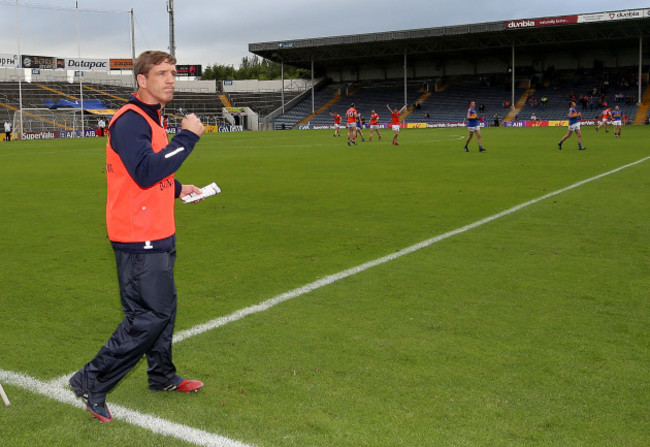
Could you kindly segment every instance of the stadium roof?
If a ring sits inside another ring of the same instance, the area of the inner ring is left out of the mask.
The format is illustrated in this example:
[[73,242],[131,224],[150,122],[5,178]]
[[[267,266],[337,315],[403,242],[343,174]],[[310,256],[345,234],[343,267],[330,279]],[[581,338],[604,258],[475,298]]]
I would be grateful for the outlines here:
[[371,63],[375,65],[401,58],[406,54],[410,63],[419,59],[444,60],[449,57],[459,58],[464,55],[489,54],[494,57],[510,60],[513,44],[516,50],[550,52],[561,50],[579,50],[585,46],[613,49],[627,47],[638,48],[640,38],[647,40],[650,35],[650,9],[638,9],[555,17],[524,19],[422,29],[280,41],[249,44],[249,51],[266,59],[298,67],[310,69],[313,60],[315,73],[322,73],[327,69],[350,68]]

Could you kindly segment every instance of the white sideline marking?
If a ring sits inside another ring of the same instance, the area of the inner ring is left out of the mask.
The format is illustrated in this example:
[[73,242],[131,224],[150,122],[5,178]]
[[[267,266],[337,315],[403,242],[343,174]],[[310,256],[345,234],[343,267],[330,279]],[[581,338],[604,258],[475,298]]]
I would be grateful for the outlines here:
[[[323,278],[252,306],[245,308],[223,317],[217,318],[174,335],[173,342],[176,343],[243,318],[249,315],[265,311],[276,305],[353,275],[419,250],[455,235],[460,234],[518,211],[524,208],[588,183],[649,160],[650,156],[607,172],[576,183],[527,202],[523,203],[491,216],[411,246],[384,257],[380,258]],[[119,405],[111,404],[110,408],[114,418],[132,424],[159,434],[183,440],[199,446],[216,447],[251,447],[253,446],[218,435],[138,412]],[[0,381],[20,387],[70,405],[85,409],[83,404],[67,386],[67,380],[73,373],[44,382],[19,373],[0,370]]]
[[186,330],[175,333],[173,337],[173,343],[177,343],[186,339],[217,328],[229,323],[239,320],[249,315],[265,311],[278,304],[297,297],[382,264],[389,262],[407,254],[414,252],[448,238],[470,230],[516,212],[524,208],[583,185],[590,182],[612,174],[640,163],[647,161],[650,157],[642,159],[607,172],[581,181],[561,189],[513,207],[491,216],[403,249],[391,254],[325,277],[262,302],[237,311],[228,315],[214,319]]
[[[114,419],[126,422],[164,436],[173,437],[199,446],[212,447],[252,447],[252,446],[215,434],[191,427],[173,422],[151,415],[138,412],[116,404],[111,404],[109,408]],[[23,374],[0,370],[0,381],[12,385],[16,386],[53,399],[59,402],[71,405],[85,410],[85,405],[71,390],[61,387],[59,378],[48,382],[44,382]]]

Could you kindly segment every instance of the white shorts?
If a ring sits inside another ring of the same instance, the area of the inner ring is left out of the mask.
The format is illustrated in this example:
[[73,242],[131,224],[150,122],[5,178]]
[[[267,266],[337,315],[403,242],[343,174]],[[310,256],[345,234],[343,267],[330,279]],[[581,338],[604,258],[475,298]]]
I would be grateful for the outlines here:
[[394,125],[391,126],[391,127],[394,132],[399,132],[400,130],[400,125],[398,124]]
[[607,124],[611,121],[607,118],[603,118],[602,120],[602,124]]
[[481,126],[473,126],[469,127],[468,125],[468,131],[471,132],[475,132],[480,130]]
[[576,131],[580,130],[580,123],[578,122],[579,123],[572,124],[568,126],[568,130],[571,131]]
[[350,128],[355,128],[357,127],[356,122],[351,122],[353,123],[347,123],[347,127]]
[[611,123],[615,126],[622,126],[622,120],[615,120]]
[[379,125],[375,124],[371,125],[370,124],[370,129],[379,129]]

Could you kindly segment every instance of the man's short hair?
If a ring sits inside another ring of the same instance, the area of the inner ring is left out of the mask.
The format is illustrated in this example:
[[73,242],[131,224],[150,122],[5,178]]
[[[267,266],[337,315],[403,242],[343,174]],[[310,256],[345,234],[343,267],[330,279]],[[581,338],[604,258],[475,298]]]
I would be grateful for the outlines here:
[[140,74],[147,76],[152,67],[164,62],[167,62],[174,65],[176,64],[176,58],[167,52],[161,51],[148,50],[143,52],[134,60],[133,69],[136,76]]

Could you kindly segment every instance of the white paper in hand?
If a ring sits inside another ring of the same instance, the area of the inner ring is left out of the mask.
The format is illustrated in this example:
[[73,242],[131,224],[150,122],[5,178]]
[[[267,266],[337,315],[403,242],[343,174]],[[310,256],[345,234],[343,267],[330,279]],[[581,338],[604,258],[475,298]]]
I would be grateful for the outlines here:
[[214,182],[202,188],[201,189],[201,194],[192,193],[183,197],[182,199],[184,203],[192,203],[210,196],[218,194],[222,191],[215,182]]

